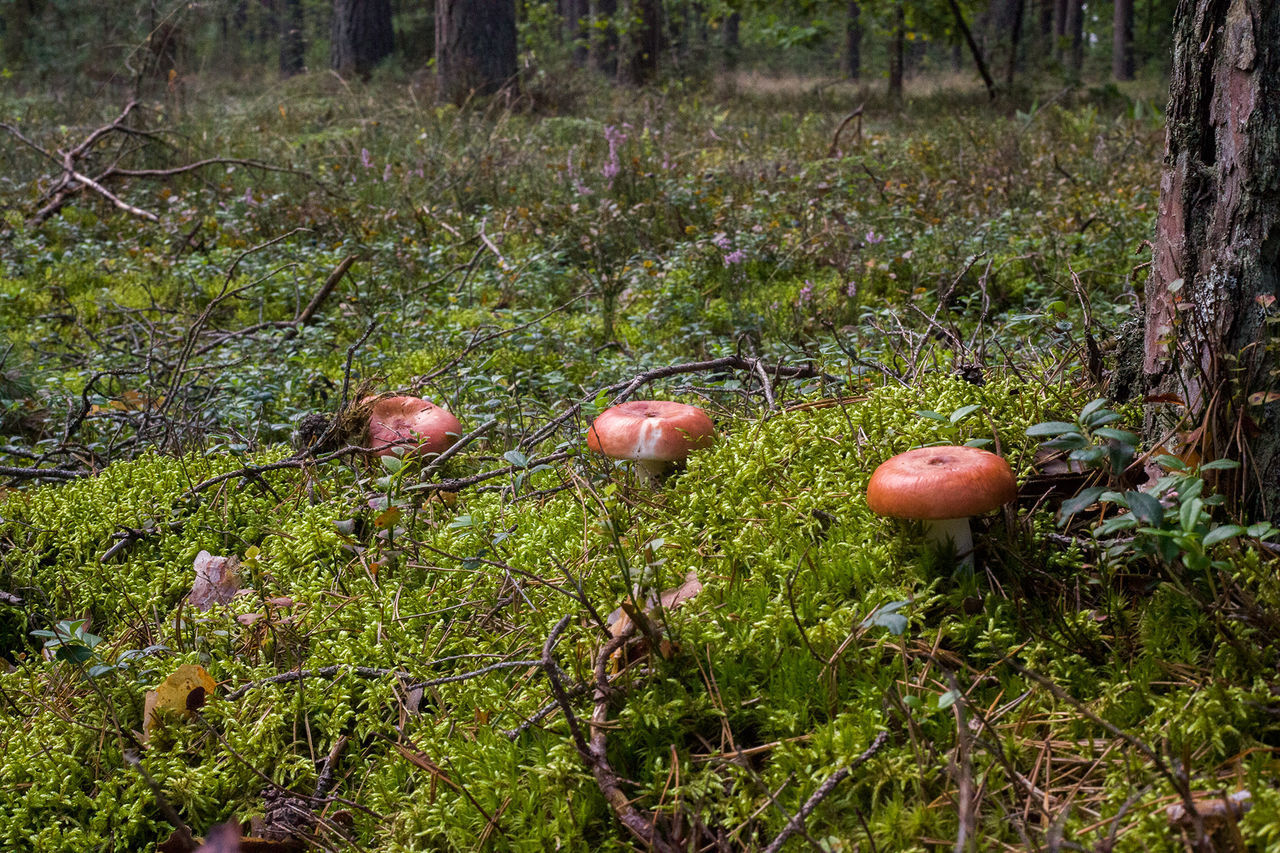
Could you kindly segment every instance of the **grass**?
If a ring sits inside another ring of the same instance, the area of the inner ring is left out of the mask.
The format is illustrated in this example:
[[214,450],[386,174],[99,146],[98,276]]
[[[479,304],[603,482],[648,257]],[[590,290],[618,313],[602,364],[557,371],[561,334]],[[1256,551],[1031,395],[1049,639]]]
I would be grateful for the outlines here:
[[[1,838],[9,849],[146,849],[173,831],[151,788],[125,757],[135,752],[167,801],[199,835],[218,822],[268,814],[264,790],[311,793],[336,742],[334,800],[303,833],[324,849],[630,849],[632,842],[578,751],[546,678],[539,662],[553,625],[572,617],[552,654],[567,684],[589,684],[606,616],[636,582],[663,591],[696,574],[703,591],[654,619],[664,641],[619,659],[608,713],[607,757],[630,800],[670,835],[765,847],[827,777],[857,761],[882,730],[889,740],[816,805],[805,830],[822,849],[926,850],[974,837],[977,849],[1116,844],[1118,849],[1180,849],[1162,809],[1185,791],[1251,791],[1253,806],[1237,828],[1249,850],[1280,838],[1274,775],[1276,585],[1270,557],[1243,539],[1216,545],[1217,576],[1192,572],[1180,554],[1094,541],[1083,523],[1059,532],[1050,507],[1021,505],[984,521],[976,576],[922,547],[917,529],[869,514],[863,489],[877,462],[920,443],[991,440],[1025,480],[1037,472],[1032,424],[1070,418],[1105,389],[1089,373],[1087,349],[1132,316],[1153,216],[1162,127],[1138,96],[944,108],[946,92],[918,91],[902,113],[870,99],[861,139],[828,156],[849,93],[747,80],[728,90],[657,93],[578,91],[574,110],[552,115],[494,104],[436,108],[402,80],[350,87],[320,75],[232,95],[211,85],[137,118],[166,141],[127,149],[132,166],[168,166],[215,154],[289,166],[289,173],[221,166],[198,175],[119,187],[163,222],[143,226],[85,197],[37,230],[24,224],[46,165],[25,149],[6,154],[11,180],[0,272],[2,465],[94,473],[61,485],[16,483],[0,497],[0,588],[21,600],[0,604]],[[446,498],[414,466],[375,465],[355,456],[200,485],[214,476],[287,459],[290,434],[304,414],[336,411],[346,387],[420,391],[451,409],[467,429],[497,421],[440,472],[449,481],[509,469]],[[722,439],[658,492],[639,487],[627,470],[584,455],[582,433],[615,384],[657,367],[738,353],[808,369],[815,378],[790,381],[740,371],[667,375],[638,393],[700,402],[716,417]],[[183,663],[204,665],[221,686],[197,717],[165,716],[142,747],[144,693]],[[115,113],[106,103],[74,116],[12,98],[0,110],[40,144],[63,147]],[[203,614],[184,604],[198,551],[238,556],[248,592]],[[75,618],[103,640],[88,661],[46,660],[30,633]],[[292,320],[345,256],[358,258],[307,327],[246,328]],[[578,721],[593,712],[587,693],[570,702]],[[568,454],[542,468],[526,460]]]

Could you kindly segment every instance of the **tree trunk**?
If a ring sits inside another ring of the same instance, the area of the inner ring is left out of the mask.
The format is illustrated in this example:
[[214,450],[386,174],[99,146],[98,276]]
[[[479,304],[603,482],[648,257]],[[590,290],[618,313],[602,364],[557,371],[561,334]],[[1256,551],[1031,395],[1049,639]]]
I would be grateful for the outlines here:
[[1066,54],[1066,63],[1072,75],[1077,78],[1082,71],[1083,63],[1083,0],[1067,0],[1065,24],[1065,36],[1068,41],[1068,46]]
[[1009,22],[1010,34],[1007,61],[1005,72],[1005,82],[1006,88],[1012,87],[1018,64],[1018,58],[1022,32],[1025,2],[1021,0],[1010,0],[1010,18]]
[[563,35],[572,47],[571,54],[574,65],[581,68],[587,64],[588,56],[588,48],[587,44],[590,10],[587,0],[561,0],[561,10],[563,17]]
[[995,84],[989,72],[981,50],[965,21],[962,11],[956,0],[949,0],[949,5],[952,11],[957,27],[965,41],[968,45],[978,71],[983,80],[987,90],[989,98],[994,99],[996,95]]
[[515,79],[517,68],[516,17],[514,0],[436,0],[436,51],[437,99],[443,102],[461,103],[472,96],[493,94]]
[[1054,0],[1053,11],[1053,42],[1052,55],[1054,59],[1065,65],[1066,55],[1065,49],[1067,28],[1067,10],[1068,0]]
[[1280,521],[1280,401],[1273,401],[1280,361],[1275,319],[1280,313],[1276,297],[1280,287],[1280,4],[1270,0],[1179,0],[1174,17],[1174,51],[1155,249],[1145,296],[1145,322],[1142,346],[1142,391],[1163,402],[1148,407],[1146,431],[1153,441],[1165,441],[1172,432],[1175,444],[1205,460],[1228,457],[1244,463],[1229,494],[1254,514]]
[[598,70],[611,77],[616,76],[618,69],[617,59],[619,44],[618,34],[613,22],[618,10],[617,0],[590,0],[592,26],[590,44],[591,64]]
[[390,0],[334,0],[330,50],[330,66],[341,74],[367,76],[374,66],[392,53],[394,46]]
[[849,79],[854,80],[860,79],[861,65],[861,44],[863,36],[863,30],[860,19],[861,9],[858,0],[848,0],[845,36],[845,70]]
[[661,54],[665,47],[663,5],[661,0],[632,0],[633,15],[628,33],[629,52],[628,59],[628,81],[639,86],[649,82],[657,75]]
[[280,35],[279,68],[282,75],[292,75],[304,71],[305,50],[303,9],[301,0],[282,0],[282,8],[280,16]]
[[1112,76],[1119,81],[1133,80],[1134,75],[1133,35],[1134,23],[1134,11],[1133,0],[1114,0],[1112,68]]
[[724,64],[726,69],[731,70],[736,69],[740,56],[741,47],[740,36],[740,28],[741,16],[739,12],[733,11],[725,18],[723,39],[724,53]]
[[899,3],[894,12],[892,27],[890,34],[889,59],[888,96],[893,103],[901,103],[903,96],[905,17],[903,5]]

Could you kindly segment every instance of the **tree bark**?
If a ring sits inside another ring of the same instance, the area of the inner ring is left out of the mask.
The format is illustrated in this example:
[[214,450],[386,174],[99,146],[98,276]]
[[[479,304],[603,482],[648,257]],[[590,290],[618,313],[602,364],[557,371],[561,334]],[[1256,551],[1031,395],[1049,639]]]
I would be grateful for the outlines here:
[[863,30],[860,19],[861,13],[860,3],[856,0],[848,0],[845,34],[845,54],[844,58],[846,75],[851,80],[860,80],[861,66],[861,46],[863,35]]
[[1270,0],[1179,0],[1174,17],[1174,51],[1155,249],[1146,289],[1141,383],[1150,403],[1145,426],[1149,438],[1189,451],[1201,459],[1232,458],[1243,464],[1228,493],[1256,515],[1280,521],[1280,405],[1268,395],[1279,389],[1280,343],[1276,336],[1280,285],[1280,4]]
[[1132,80],[1134,76],[1133,34],[1134,24],[1134,11],[1133,0],[1114,0],[1113,29],[1112,74],[1115,79],[1122,81]]
[[731,70],[736,69],[739,61],[741,49],[740,32],[741,14],[736,11],[732,11],[725,20],[723,37],[724,55],[724,64],[726,69]]
[[1018,59],[1022,33],[1025,2],[1021,0],[1010,0],[1009,8],[1010,16],[1009,24],[1010,32],[1007,61],[1005,72],[1005,82],[1006,88],[1012,87],[1018,64]]
[[1083,0],[1067,0],[1065,23],[1065,38],[1069,41],[1066,53],[1066,63],[1073,76],[1079,76],[1083,66]]
[[1067,10],[1068,0],[1054,0],[1053,7],[1053,25],[1052,36],[1053,40],[1052,55],[1058,62],[1065,64],[1066,54],[1065,50],[1067,27]]
[[390,0],[334,0],[331,28],[330,67],[342,74],[356,74],[366,77],[373,67],[392,53],[394,46]]
[[560,8],[563,19],[563,35],[571,46],[571,54],[574,65],[581,68],[587,64],[588,56],[587,40],[590,11],[587,0],[561,0]]
[[461,103],[472,96],[493,94],[515,79],[517,67],[515,0],[436,0],[436,51],[437,99],[443,102]]
[[617,0],[589,0],[592,20],[590,44],[591,64],[598,70],[611,77],[616,76],[618,69],[617,59],[619,46],[617,30],[613,22],[618,10]]
[[905,15],[903,5],[899,2],[894,12],[892,28],[890,33],[889,60],[888,96],[893,103],[900,103],[903,98]]
[[282,9],[279,17],[280,27],[279,69],[282,75],[292,75],[304,71],[305,52],[303,7],[301,0],[282,0]]

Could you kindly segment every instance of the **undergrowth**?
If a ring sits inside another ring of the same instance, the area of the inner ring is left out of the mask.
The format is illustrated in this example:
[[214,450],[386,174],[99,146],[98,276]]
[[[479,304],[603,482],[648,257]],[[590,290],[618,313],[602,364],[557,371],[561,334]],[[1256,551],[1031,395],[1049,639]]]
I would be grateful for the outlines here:
[[[549,687],[543,646],[562,616],[572,618],[549,654],[574,692],[567,709],[584,722],[608,616],[636,586],[656,593],[697,578],[698,594],[651,616],[658,631],[612,663],[606,757],[639,808],[724,848],[764,848],[833,772],[855,767],[811,812],[805,830],[821,849],[922,850],[976,836],[978,846],[1176,849],[1184,842],[1163,811],[1187,786],[1201,796],[1248,789],[1253,801],[1238,830],[1251,850],[1280,843],[1272,748],[1277,744],[1274,560],[1243,537],[1211,546],[1238,610],[1219,609],[1215,577],[1188,576],[1182,562],[1056,524],[1053,492],[979,521],[977,573],[928,548],[914,523],[878,518],[866,509],[865,483],[880,460],[919,444],[988,442],[1028,483],[1041,476],[1033,425],[1072,418],[1100,393],[1097,357],[1135,304],[1143,239],[1151,231],[1161,126],[1136,105],[1024,104],[1003,116],[968,108],[873,115],[833,153],[831,133],[850,106],[818,94],[789,106],[702,94],[597,98],[573,116],[424,106],[411,89],[335,91],[326,79],[302,78],[249,97],[188,102],[181,117],[149,109],[137,118],[172,144],[119,149],[139,166],[164,167],[214,154],[287,165],[287,173],[237,166],[126,187],[131,203],[164,216],[139,228],[84,195],[38,229],[26,223],[45,164],[30,151],[5,152],[11,178],[0,257],[0,463],[15,481],[57,476],[67,483],[9,487],[0,498],[0,713],[0,842],[8,849],[150,849],[173,831],[158,795],[195,831],[265,813],[264,791],[312,794],[335,743],[336,784],[306,835],[323,849],[632,849]],[[285,446],[304,414],[336,410],[370,387],[424,392],[471,428],[495,422],[439,472],[458,494],[418,471],[345,453],[320,463]],[[657,492],[585,452],[584,426],[634,376],[673,364],[743,354],[758,368],[658,375],[640,393],[702,402],[715,416],[722,437]],[[182,664],[201,664],[221,686],[198,713],[144,725],[143,696]],[[203,613],[188,602],[198,552],[238,557],[246,592]],[[71,145],[110,115],[58,116],[15,98],[0,109],[44,145]],[[100,640],[72,658],[40,647],[38,634],[71,619]],[[308,322],[296,322],[331,270],[355,260]]]

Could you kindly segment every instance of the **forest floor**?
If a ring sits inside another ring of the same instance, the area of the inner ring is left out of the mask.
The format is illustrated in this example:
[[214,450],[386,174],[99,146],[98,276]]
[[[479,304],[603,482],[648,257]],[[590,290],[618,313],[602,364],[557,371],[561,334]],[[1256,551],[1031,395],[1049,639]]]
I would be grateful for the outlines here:
[[[1276,749],[1280,742],[1280,583],[1267,525],[1241,526],[1213,490],[1226,472],[1138,445],[1139,407],[1107,400],[1124,330],[1135,328],[1153,226],[1164,131],[1155,90],[1056,89],[1018,103],[924,87],[900,109],[850,87],[752,81],[649,92],[597,90],[571,79],[514,102],[441,108],[403,81],[356,85],[318,74],[235,94],[214,86],[132,105],[4,95],[0,108],[0,714],[0,848],[16,850],[187,850],[221,823],[244,822],[269,850],[817,849],[833,851],[1274,849],[1280,842]],[[880,461],[920,444],[981,445],[1009,459],[1023,489],[1017,502],[975,521],[975,566],[925,544],[918,524],[871,514],[865,485]],[[676,399],[706,408],[719,439],[656,487],[585,450],[586,427],[599,411],[622,399]],[[455,413],[466,436],[443,458],[369,457],[360,402],[384,391],[423,395]],[[1133,474],[1151,460],[1166,474],[1143,491]]]

